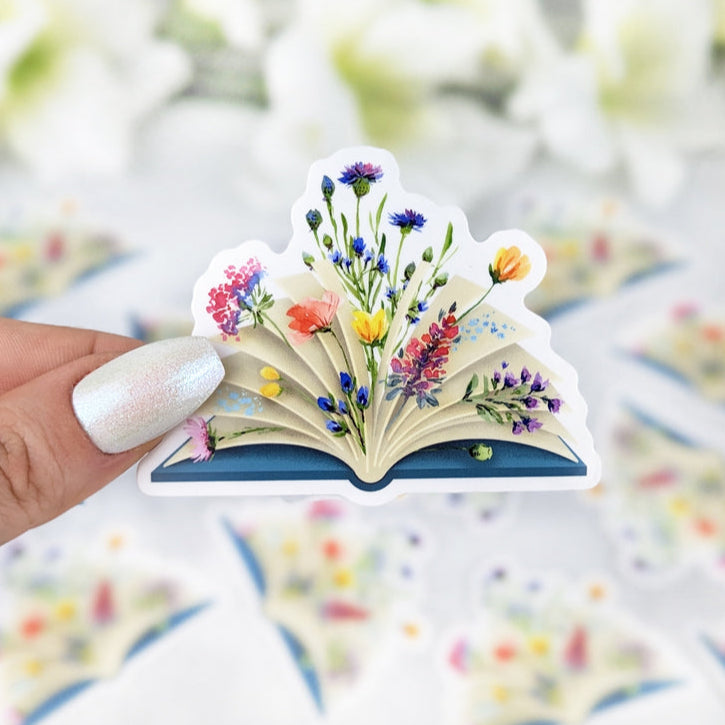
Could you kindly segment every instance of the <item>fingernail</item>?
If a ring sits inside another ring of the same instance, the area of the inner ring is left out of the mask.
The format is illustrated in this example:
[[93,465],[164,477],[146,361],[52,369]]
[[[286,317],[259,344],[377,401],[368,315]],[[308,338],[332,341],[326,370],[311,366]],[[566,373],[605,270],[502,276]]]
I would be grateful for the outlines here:
[[214,391],[224,377],[224,367],[212,345],[205,337],[183,337],[156,342],[140,347],[117,358],[90,373],[77,384],[72,395],[73,408],[80,423],[96,446],[105,453],[117,453],[128,450],[164,434],[196,410]]

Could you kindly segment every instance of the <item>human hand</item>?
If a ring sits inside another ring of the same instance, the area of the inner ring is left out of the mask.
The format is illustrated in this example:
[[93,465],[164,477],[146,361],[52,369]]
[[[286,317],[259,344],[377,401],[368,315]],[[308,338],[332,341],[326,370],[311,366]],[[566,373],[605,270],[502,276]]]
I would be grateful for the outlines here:
[[223,376],[223,367],[210,344],[202,338],[181,338],[141,347],[138,340],[96,331],[36,324],[0,318],[0,543],[4,543],[28,529],[48,521],[93,494],[139,460],[155,444],[157,437],[189,415],[213,392]]

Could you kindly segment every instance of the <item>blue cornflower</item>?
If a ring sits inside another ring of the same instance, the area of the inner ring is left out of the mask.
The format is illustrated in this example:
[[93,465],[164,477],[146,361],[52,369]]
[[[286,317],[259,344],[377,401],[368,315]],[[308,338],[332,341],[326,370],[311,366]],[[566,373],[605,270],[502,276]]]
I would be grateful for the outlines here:
[[349,373],[345,372],[340,372],[340,384],[341,388],[344,393],[349,393],[353,392],[354,388],[354,383],[352,378]]
[[365,242],[362,237],[358,237],[353,240],[352,244],[353,250],[358,257],[362,255],[366,247]]
[[326,412],[334,412],[335,408],[334,404],[331,398],[323,396],[317,398],[317,403],[320,409]]
[[385,294],[386,298],[390,300],[395,299],[398,293],[396,288],[394,288],[388,287]]
[[376,267],[379,272],[383,274],[387,274],[390,268],[387,260],[384,255],[380,254],[377,261]]
[[424,312],[427,310],[429,306],[427,301],[423,300],[417,303],[417,307],[419,312]]
[[501,365],[502,369],[506,369],[509,365],[510,364],[506,361],[502,361]]
[[342,259],[342,266],[343,264],[348,272],[352,264],[352,260],[350,258],[346,257]]
[[341,415],[347,415],[349,411],[348,412],[348,407],[345,401],[340,400],[339,402],[338,400],[338,410]]
[[336,434],[342,433],[344,430],[343,426],[338,422],[331,419],[326,422],[326,427],[331,433]]
[[311,230],[314,231],[319,227],[322,222],[322,216],[320,212],[316,209],[310,209],[307,213],[305,218]]
[[333,252],[329,256],[330,261],[334,264],[340,264],[343,258],[341,253],[338,249]]
[[334,193],[335,188],[335,184],[329,176],[324,175],[321,184],[321,189],[323,197],[326,201],[329,201]]
[[373,252],[369,249],[367,249],[364,254],[363,261],[365,265],[366,265],[371,262],[374,257],[374,256]]
[[413,230],[420,231],[425,224],[427,220],[423,215],[411,209],[407,209],[403,212],[393,213],[389,213],[389,220],[392,225],[397,226],[403,231],[407,233]]
[[367,386],[361,386],[358,391],[356,399],[358,407],[362,409],[369,407],[369,390]]

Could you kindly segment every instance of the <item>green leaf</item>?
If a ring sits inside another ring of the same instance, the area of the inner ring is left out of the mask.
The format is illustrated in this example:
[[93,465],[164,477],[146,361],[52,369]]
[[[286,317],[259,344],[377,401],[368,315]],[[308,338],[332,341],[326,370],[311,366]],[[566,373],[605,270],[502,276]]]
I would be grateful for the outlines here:
[[387,192],[383,197],[378,207],[376,215],[376,231],[379,226],[384,208],[387,198]]
[[441,253],[441,259],[450,248],[453,242],[453,227],[450,221],[447,228],[444,244]]
[[348,237],[348,229],[349,227],[347,219],[344,213],[341,213],[341,217],[343,230],[343,234],[342,235],[344,240],[346,241]]
[[478,375],[474,374],[468,384],[464,396],[464,400],[466,400],[470,397],[474,390],[478,385]]

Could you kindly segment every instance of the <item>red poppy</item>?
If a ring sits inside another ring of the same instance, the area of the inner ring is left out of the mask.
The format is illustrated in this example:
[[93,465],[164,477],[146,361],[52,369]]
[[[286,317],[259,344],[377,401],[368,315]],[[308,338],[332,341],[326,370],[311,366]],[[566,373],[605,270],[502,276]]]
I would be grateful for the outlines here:
[[291,306],[286,314],[293,319],[288,325],[292,332],[291,336],[294,343],[300,344],[312,338],[315,333],[329,331],[340,302],[338,295],[328,290],[324,292],[322,299],[306,298],[298,304]]

